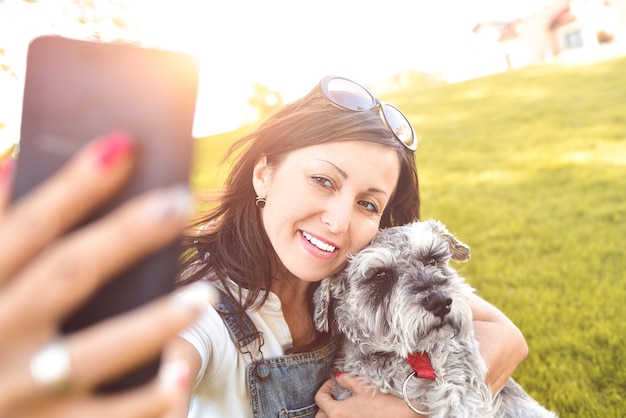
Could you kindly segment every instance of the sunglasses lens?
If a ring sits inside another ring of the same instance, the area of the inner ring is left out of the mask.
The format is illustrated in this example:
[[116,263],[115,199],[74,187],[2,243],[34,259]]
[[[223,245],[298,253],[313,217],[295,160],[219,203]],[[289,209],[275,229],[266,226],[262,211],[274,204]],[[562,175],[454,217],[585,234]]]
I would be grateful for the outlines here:
[[417,147],[417,138],[411,125],[407,119],[398,109],[391,105],[385,104],[374,98],[370,92],[360,85],[350,80],[339,77],[328,76],[322,79],[318,87],[324,97],[339,107],[347,110],[359,112],[362,111],[368,111],[378,105],[381,111],[380,116],[391,130],[396,138],[412,151],[415,151]]
[[387,104],[383,104],[382,109],[383,112],[388,125],[395,135],[405,146],[414,151],[417,147],[417,138],[414,133],[410,123],[402,113],[398,109],[391,105]]
[[372,108],[375,103],[374,99],[369,92],[359,85],[349,80],[338,78],[334,78],[328,82],[326,94],[327,92],[328,98],[336,104],[349,110],[358,111],[368,110]]

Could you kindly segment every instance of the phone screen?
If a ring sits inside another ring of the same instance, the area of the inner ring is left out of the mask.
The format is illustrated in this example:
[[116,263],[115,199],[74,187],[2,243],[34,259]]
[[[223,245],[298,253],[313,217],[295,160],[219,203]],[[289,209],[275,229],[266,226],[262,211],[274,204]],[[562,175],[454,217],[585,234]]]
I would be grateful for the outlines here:
[[[138,149],[138,163],[131,179],[121,193],[86,222],[94,220],[129,198],[153,188],[188,182],[193,148],[192,130],[198,83],[198,58],[189,55],[119,43],[106,43],[77,40],[54,36],[34,39],[29,48],[25,82],[19,155],[15,179],[13,199],[18,199],[51,175],[88,141],[116,130],[124,130],[132,136]],[[179,244],[173,244],[135,265],[110,282],[63,323],[62,332],[68,333],[139,306],[173,289],[179,252]],[[153,363],[134,373],[101,389],[106,391],[122,389],[142,383],[154,376],[158,368],[158,358]]]

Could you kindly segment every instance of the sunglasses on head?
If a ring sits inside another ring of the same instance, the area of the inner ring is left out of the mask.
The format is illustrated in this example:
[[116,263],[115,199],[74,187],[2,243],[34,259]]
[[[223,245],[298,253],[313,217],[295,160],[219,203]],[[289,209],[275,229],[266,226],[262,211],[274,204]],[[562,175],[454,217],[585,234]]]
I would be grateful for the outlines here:
[[355,82],[345,78],[333,76],[327,76],[320,81],[318,88],[322,95],[333,104],[341,109],[359,112],[364,111],[368,111],[377,106],[380,118],[402,144],[411,151],[415,151],[418,143],[418,139],[412,126],[404,114],[397,108],[389,104],[382,102],[371,94],[367,89]]

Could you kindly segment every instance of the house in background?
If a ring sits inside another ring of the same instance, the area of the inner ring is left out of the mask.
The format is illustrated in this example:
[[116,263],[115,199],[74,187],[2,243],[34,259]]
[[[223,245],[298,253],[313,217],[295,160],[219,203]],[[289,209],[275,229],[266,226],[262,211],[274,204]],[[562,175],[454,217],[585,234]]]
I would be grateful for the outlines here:
[[474,59],[481,60],[483,73],[475,76],[491,74],[557,60],[569,61],[595,60],[618,55],[626,54],[626,0],[556,0],[544,8],[526,17],[514,21],[502,22],[485,22],[477,24],[473,29],[474,41]]

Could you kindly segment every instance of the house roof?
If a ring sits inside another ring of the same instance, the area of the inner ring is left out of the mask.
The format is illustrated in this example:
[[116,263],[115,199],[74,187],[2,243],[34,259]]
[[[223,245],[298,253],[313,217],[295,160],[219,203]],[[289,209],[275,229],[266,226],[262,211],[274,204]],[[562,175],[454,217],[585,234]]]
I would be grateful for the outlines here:
[[555,16],[550,23],[549,28],[553,30],[570,23],[575,21],[576,17],[573,14],[569,7],[566,7],[558,13]]
[[485,22],[479,23],[471,30],[475,33],[480,33],[484,29],[494,29],[498,31],[499,35],[498,42],[503,42],[518,36],[516,28],[517,21],[496,21],[492,22]]
[[518,33],[516,29],[516,22],[510,22],[510,24],[503,28],[501,30],[499,41],[502,42],[509,40],[518,36]]

